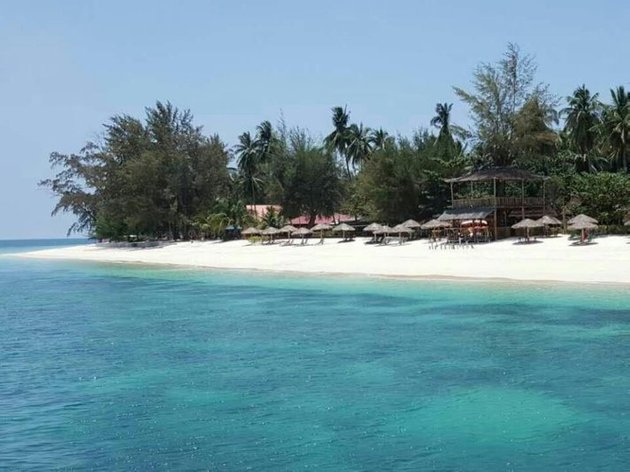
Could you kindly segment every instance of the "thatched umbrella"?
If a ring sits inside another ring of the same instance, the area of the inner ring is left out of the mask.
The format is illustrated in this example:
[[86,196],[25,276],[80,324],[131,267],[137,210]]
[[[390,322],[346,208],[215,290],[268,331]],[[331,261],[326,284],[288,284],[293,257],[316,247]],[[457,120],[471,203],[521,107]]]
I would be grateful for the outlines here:
[[553,216],[545,215],[540,218],[537,221],[541,223],[545,226],[560,225],[562,225],[562,222]]
[[269,226],[260,233],[264,236],[269,236],[269,242],[273,241],[273,236],[279,233],[278,229],[272,226]]
[[403,237],[403,233],[405,233],[409,235],[413,233],[414,231],[410,228],[403,225],[405,224],[398,224],[392,228],[392,232],[400,234],[399,235],[399,243],[402,244]]
[[630,226],[630,219],[628,220],[623,224],[626,226]]
[[286,225],[279,229],[280,234],[281,233],[286,233],[290,241],[291,239],[291,234],[297,230],[297,228],[291,225]]
[[452,224],[446,221],[442,221],[435,219],[433,219],[421,225],[421,229],[434,229],[447,228],[452,227]]
[[414,230],[421,227],[421,224],[416,221],[412,219],[409,219],[404,222],[400,225],[413,230]]
[[381,225],[377,223],[371,223],[363,229],[363,231],[368,232],[374,232],[382,227],[381,226]]
[[585,241],[586,237],[585,231],[590,230],[597,229],[598,225],[592,222],[584,220],[579,220],[568,226],[568,229],[572,231],[581,231],[580,241],[583,242]]
[[543,223],[527,218],[526,218],[511,226],[514,229],[526,229],[526,237],[528,241],[529,239],[529,232],[530,228],[535,228],[544,226],[543,225]]
[[325,223],[321,223],[316,225],[311,228],[311,231],[315,232],[318,231],[320,232],[320,243],[323,244],[324,240],[324,235],[323,237],[324,232],[329,230],[332,229],[332,225]]
[[262,231],[257,228],[253,227],[248,227],[248,228],[242,231],[241,234],[245,236],[258,235],[260,235]]
[[587,215],[581,214],[580,214],[576,216],[567,221],[569,225],[574,225],[577,223],[581,223],[585,222],[589,223],[596,224],[599,222],[597,220]]
[[333,232],[342,232],[342,236],[345,241],[346,238],[346,232],[354,232],[355,228],[345,223],[341,223],[333,228]]
[[307,228],[303,227],[300,228],[295,230],[292,234],[295,235],[301,236],[302,244],[304,244],[305,236],[309,235],[313,232]]
[[390,227],[386,225],[382,225],[381,228],[375,231],[373,231],[377,234],[388,234],[393,233],[393,229]]

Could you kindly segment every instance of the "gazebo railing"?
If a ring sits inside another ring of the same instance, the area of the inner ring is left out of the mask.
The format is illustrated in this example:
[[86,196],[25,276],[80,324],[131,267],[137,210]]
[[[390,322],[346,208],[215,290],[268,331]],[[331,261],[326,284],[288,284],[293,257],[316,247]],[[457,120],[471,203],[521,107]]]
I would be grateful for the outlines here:
[[523,198],[519,197],[485,197],[481,198],[466,198],[454,199],[452,203],[452,208],[472,208],[481,207],[504,208],[519,208],[523,206],[528,207],[542,207],[544,204],[544,199],[539,197],[527,197]]

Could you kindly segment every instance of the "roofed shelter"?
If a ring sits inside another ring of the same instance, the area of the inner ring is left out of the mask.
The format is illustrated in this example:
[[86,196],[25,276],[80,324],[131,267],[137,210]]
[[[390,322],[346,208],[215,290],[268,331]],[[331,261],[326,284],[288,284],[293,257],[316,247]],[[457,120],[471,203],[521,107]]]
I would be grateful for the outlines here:
[[[455,221],[488,219],[493,231],[494,240],[511,235],[512,219],[538,218],[545,214],[545,182],[547,178],[516,167],[492,167],[473,172],[456,178],[446,179],[450,186],[452,205],[438,219],[442,221]],[[532,197],[526,196],[525,185],[532,182],[540,182],[542,197]],[[469,196],[456,198],[455,187],[461,188],[464,184],[469,186]],[[513,196],[499,195],[505,193],[505,189],[508,183],[515,184],[521,188],[512,192]],[[479,191],[480,185],[486,188],[484,192]],[[478,197],[479,192],[488,195]],[[490,183],[491,190],[486,189]]]

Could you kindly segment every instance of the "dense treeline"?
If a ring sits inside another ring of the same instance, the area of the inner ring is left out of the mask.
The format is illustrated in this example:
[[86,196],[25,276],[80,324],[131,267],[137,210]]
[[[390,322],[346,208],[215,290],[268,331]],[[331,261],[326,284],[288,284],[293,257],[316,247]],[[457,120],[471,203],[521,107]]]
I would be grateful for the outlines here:
[[306,131],[264,121],[251,132],[244,132],[230,149],[217,135],[207,136],[194,124],[191,113],[160,102],[146,110],[144,121],[127,115],[115,116],[105,126],[102,142],[88,144],[77,154],[51,154],[50,163],[59,170],[54,178],[40,182],[59,198],[54,211],[72,211],[78,220],[69,230],[88,232],[100,238],[120,238],[133,234],[151,237],[185,238],[202,235],[220,236],[228,226],[254,223],[244,204],[282,204],[282,214],[271,213],[266,224],[280,225],[284,219],[306,214],[313,222],[316,216],[342,212],[392,224],[408,218],[426,219],[442,211],[451,199],[445,179],[473,169],[491,166],[518,166],[550,177],[548,188],[550,203],[556,212],[586,212],[599,218],[603,224],[620,225],[630,205],[630,94],[622,86],[612,89],[606,101],[582,85],[563,101],[551,93],[547,85],[535,81],[536,66],[532,58],[511,44],[499,62],[480,65],[474,72],[471,90],[455,87],[455,93],[469,109],[473,123],[469,131],[451,123],[452,104],[438,103],[429,129],[421,129],[409,137],[392,135],[380,128],[372,128],[351,121],[350,111],[340,106],[332,109],[332,131],[319,142]]

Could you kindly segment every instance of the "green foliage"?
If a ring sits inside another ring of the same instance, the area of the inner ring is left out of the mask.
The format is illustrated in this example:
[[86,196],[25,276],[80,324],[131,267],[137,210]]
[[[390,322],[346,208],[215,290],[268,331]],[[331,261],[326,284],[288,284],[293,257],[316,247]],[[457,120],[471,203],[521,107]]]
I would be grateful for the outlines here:
[[448,186],[443,179],[449,176],[463,171],[465,161],[456,159],[446,161],[435,156],[435,138],[425,133],[417,133],[412,141],[401,139],[382,150],[376,151],[371,159],[366,164],[359,175],[353,198],[354,202],[362,207],[366,216],[375,221],[397,223],[409,218],[428,218],[441,211],[447,206],[450,195]]
[[331,216],[339,206],[341,198],[341,190],[339,174],[339,169],[331,152],[323,148],[315,146],[307,137],[302,135],[300,139],[294,139],[289,149],[290,159],[290,166],[287,174],[286,185],[282,202],[284,214],[290,217],[294,217],[307,214],[312,224],[318,215]]
[[105,139],[102,145],[89,144],[77,155],[51,154],[50,160],[52,167],[61,169],[54,178],[41,181],[41,185],[50,189],[59,199],[53,212],[69,211],[77,215],[77,222],[68,231],[91,231],[95,237],[119,239],[130,233],[155,237],[184,238],[188,236],[194,215],[207,210],[228,185],[228,154],[224,144],[215,136],[207,139],[192,122],[193,118],[189,111],[180,111],[169,103],[157,102],[156,107],[147,109],[144,123],[126,115],[113,117],[105,127]]
[[[455,87],[455,92],[461,100],[469,106],[474,125],[473,140],[481,165],[507,166],[520,163],[524,156],[530,155],[532,148],[537,149],[549,142],[549,135],[555,116],[553,112],[554,98],[549,94],[547,85],[535,82],[536,64],[531,56],[522,54],[517,45],[509,44],[503,58],[495,64],[483,63],[475,70],[473,78],[474,92],[468,92],[461,88]],[[528,136],[527,140],[523,141],[524,131],[532,127],[539,131],[535,136]],[[528,119],[534,120],[532,124],[527,123]],[[534,103],[537,110],[531,110]],[[530,109],[526,108],[529,103]]]
[[575,202],[574,211],[587,214],[598,219],[601,225],[621,225],[630,208],[630,175],[618,173],[601,172],[596,174],[587,174],[577,175],[570,180],[571,193]]

